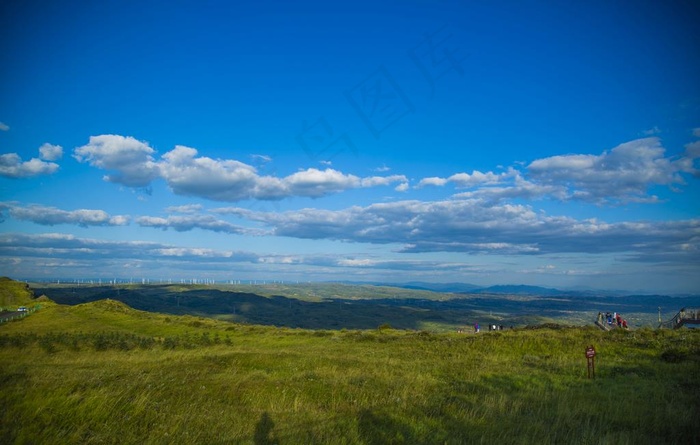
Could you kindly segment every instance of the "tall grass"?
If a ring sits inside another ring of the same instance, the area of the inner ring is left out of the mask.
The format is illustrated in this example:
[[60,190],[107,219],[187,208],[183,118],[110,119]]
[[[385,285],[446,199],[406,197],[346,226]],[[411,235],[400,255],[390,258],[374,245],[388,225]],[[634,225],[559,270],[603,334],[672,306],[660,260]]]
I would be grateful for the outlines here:
[[[520,330],[475,334],[432,334],[420,331],[380,330],[317,331],[236,325],[212,320],[141,313],[111,302],[69,308],[53,305],[24,320],[0,327],[0,443],[210,443],[348,443],[384,444],[391,443],[615,443],[699,443],[700,332],[639,330],[607,333],[590,328]],[[597,348],[597,379],[588,380],[584,348],[591,343]],[[63,318],[63,330],[44,318]]]

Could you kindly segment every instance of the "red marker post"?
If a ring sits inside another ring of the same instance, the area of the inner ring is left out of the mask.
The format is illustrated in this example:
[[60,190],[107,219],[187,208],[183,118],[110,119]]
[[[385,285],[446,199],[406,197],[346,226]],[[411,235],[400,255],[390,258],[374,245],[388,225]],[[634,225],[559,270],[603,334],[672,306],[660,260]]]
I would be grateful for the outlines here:
[[596,352],[594,346],[588,346],[586,349],[586,356],[588,364],[588,379],[595,379],[595,358]]

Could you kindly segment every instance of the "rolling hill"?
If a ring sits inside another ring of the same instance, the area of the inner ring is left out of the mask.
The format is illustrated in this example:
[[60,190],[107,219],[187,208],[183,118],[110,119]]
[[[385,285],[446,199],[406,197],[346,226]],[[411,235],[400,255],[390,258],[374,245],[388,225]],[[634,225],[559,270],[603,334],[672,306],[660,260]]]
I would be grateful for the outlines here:
[[[69,305],[46,301],[28,317],[0,325],[0,443],[124,444],[217,443],[265,444],[322,443],[367,444],[406,443],[697,443],[700,439],[696,424],[700,409],[695,389],[700,385],[700,331],[640,330],[604,332],[593,327],[577,328],[558,325],[475,334],[441,333],[386,328],[314,330],[235,323],[212,318],[141,311],[110,298]],[[596,380],[588,379],[584,351],[591,344],[597,349]],[[131,298],[148,298],[148,289],[137,288]],[[180,298],[198,300],[198,293]],[[94,288],[93,298],[106,291]]]

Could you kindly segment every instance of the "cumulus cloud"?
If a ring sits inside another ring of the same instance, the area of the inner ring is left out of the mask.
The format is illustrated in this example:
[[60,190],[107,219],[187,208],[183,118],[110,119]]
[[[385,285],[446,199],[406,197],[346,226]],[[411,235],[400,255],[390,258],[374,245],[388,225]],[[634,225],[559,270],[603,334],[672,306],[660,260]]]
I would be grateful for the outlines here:
[[459,187],[471,187],[483,185],[496,184],[502,182],[503,179],[513,175],[515,171],[511,170],[508,172],[497,174],[490,171],[485,173],[478,171],[474,171],[470,174],[466,173],[458,173],[449,177],[446,181],[454,183]]
[[531,179],[539,184],[564,186],[571,190],[571,194],[574,198],[598,203],[642,201],[654,201],[655,197],[647,195],[650,186],[661,185],[668,186],[685,183],[680,172],[691,172],[688,164],[692,164],[697,154],[689,152],[682,159],[673,159],[665,156],[665,150],[657,137],[651,137],[625,143],[599,155],[568,155],[556,156],[535,160],[527,166],[527,171]]
[[684,156],[677,160],[676,163],[681,171],[692,174],[695,178],[700,178],[700,166],[697,166],[700,155],[700,141],[695,141],[697,142],[690,143],[685,146],[685,151]]
[[[309,168],[284,177],[260,175],[255,167],[236,160],[226,159],[215,159],[200,155],[196,149],[178,145],[172,150],[163,154],[159,160],[154,158],[155,151],[147,144],[130,137],[114,135],[92,136],[88,144],[75,149],[74,157],[81,162],[86,162],[95,167],[113,171],[105,180],[133,187],[144,187],[157,178],[162,178],[175,194],[200,197],[212,200],[233,202],[250,199],[265,200],[278,200],[294,196],[317,198],[354,188],[385,186],[398,182],[403,183],[409,181],[402,174],[383,177],[376,176],[363,178],[328,168],[324,170]],[[272,159],[263,155],[255,155],[255,159],[265,163]]]
[[80,162],[85,162],[92,166],[107,170],[111,170],[116,173],[104,176],[105,180],[131,187],[145,187],[158,176],[158,166],[153,157],[156,151],[147,144],[132,137],[127,137],[116,135],[90,136],[89,143],[74,150],[74,158]]
[[700,141],[686,145],[684,154],[677,157],[667,157],[659,138],[651,137],[627,142],[601,154],[572,154],[555,156],[534,160],[522,170],[511,167],[503,173],[486,172],[458,173],[446,178],[438,177],[428,177],[419,181],[416,188],[431,186],[444,186],[450,183],[459,188],[472,189],[458,194],[457,198],[482,198],[492,200],[549,198],[563,201],[576,200],[600,204],[615,204],[631,202],[656,202],[659,198],[649,193],[653,186],[665,186],[675,190],[685,182],[683,174],[700,176],[697,162],[700,157]]
[[453,196],[453,198],[460,199],[472,199],[476,198],[491,201],[496,201],[512,199],[521,199],[534,200],[546,197],[564,201],[572,198],[568,190],[564,187],[560,185],[544,185],[529,181],[517,172],[508,182],[498,186],[480,187],[472,191],[459,193]]
[[344,174],[336,170],[329,168],[323,170],[319,170],[315,168],[310,168],[306,170],[297,172],[285,178],[282,182],[287,189],[294,195],[312,197],[320,197],[326,194],[333,193],[348,189],[360,187],[361,180],[358,176]]
[[40,154],[40,158],[45,161],[55,161],[59,159],[63,156],[63,148],[58,145],[53,145],[48,143],[44,143],[39,149]]
[[254,167],[235,160],[215,160],[208,157],[198,157],[196,149],[183,146],[176,146],[173,150],[163,155],[163,159],[160,163],[160,171],[161,175],[176,194],[192,196],[200,196],[215,200],[228,201],[235,201],[250,198],[252,191],[255,187],[257,175]]
[[447,178],[437,177],[429,177],[421,179],[415,188],[422,188],[428,186],[436,186],[440,187],[450,183],[454,184],[457,188],[467,188],[488,185],[492,185],[501,183],[507,178],[515,176],[517,172],[510,168],[507,172],[499,173],[474,171],[471,174],[464,172],[454,174]]
[[401,183],[394,188],[395,191],[400,192],[405,192],[409,190],[409,184],[408,182],[404,182],[402,183]]
[[218,219],[210,215],[174,215],[165,218],[161,217],[145,216],[136,218],[135,222],[143,227],[160,228],[164,230],[171,229],[181,232],[197,229],[232,234],[239,234],[258,235],[263,233],[259,230],[251,229],[235,225],[226,221]]
[[10,217],[19,220],[30,221],[37,224],[44,225],[70,224],[84,227],[93,226],[121,226],[126,225],[130,222],[128,216],[120,215],[112,216],[103,210],[83,209],[68,211],[56,208],[39,205],[31,205],[24,207],[10,203],[3,203],[0,207],[8,210]]
[[692,131],[693,136],[698,137],[700,137],[700,127],[696,128],[695,127]]
[[0,175],[11,178],[27,178],[36,176],[54,174],[58,169],[60,165],[50,162],[46,162],[36,158],[23,162],[18,154],[14,153],[10,153],[0,155]]
[[428,186],[444,186],[448,182],[446,178],[436,177],[428,177],[420,180],[416,187],[420,188]]
[[6,124],[2,122],[0,122],[0,131],[9,131],[10,129],[10,127]]
[[59,165],[53,162],[46,162],[59,159],[62,155],[62,147],[46,143],[39,148],[40,158],[32,158],[28,161],[22,161],[21,157],[16,153],[9,153],[0,155],[0,176],[12,178],[28,178],[43,175],[49,175],[54,173],[59,169]]

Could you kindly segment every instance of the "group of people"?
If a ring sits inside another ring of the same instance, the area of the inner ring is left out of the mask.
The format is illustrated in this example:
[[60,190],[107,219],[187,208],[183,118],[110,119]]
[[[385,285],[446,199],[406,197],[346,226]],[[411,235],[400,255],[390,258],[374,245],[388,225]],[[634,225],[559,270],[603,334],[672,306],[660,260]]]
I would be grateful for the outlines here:
[[613,326],[621,328],[626,329],[628,328],[627,321],[622,318],[620,314],[616,312],[612,313],[607,311],[604,316],[600,311],[598,315],[598,320],[601,325],[604,321],[609,326]]
[[[488,324],[488,330],[491,331],[498,331],[503,330],[505,329],[503,325]],[[474,329],[474,333],[479,333],[481,328],[479,324],[480,323],[475,323],[473,327]],[[464,333],[466,329],[462,328],[458,328],[457,331],[459,333]],[[510,329],[513,329],[513,326],[510,326]]]

